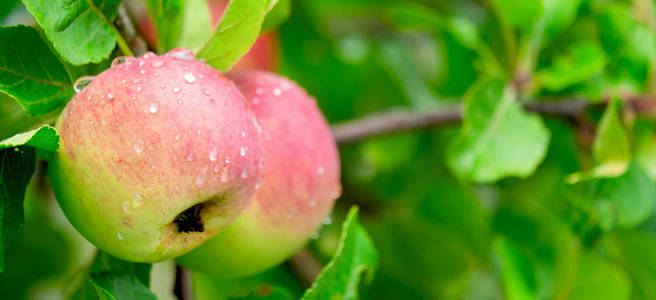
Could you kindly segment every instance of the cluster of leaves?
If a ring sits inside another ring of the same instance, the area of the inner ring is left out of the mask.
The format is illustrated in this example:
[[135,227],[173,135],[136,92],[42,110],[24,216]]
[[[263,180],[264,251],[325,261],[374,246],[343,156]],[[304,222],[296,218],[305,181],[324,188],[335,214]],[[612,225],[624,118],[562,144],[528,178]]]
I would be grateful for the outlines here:
[[[372,284],[364,289],[363,298],[510,299],[564,298],[577,299],[650,299],[656,297],[655,247],[656,162],[654,120],[648,104],[653,102],[656,27],[653,1],[542,0],[512,1],[368,1],[311,0],[295,3],[291,17],[281,28],[283,73],[300,81],[316,98],[331,122],[347,121],[388,108],[404,107],[410,110],[437,110],[463,105],[462,124],[374,139],[341,147],[345,193],[338,205],[358,204],[362,210],[362,220],[380,252],[380,267]],[[559,117],[528,113],[521,104],[546,102],[565,109],[574,101],[588,101],[587,111]],[[327,229],[312,244],[317,253],[332,254],[336,231]]]
[[[289,19],[276,1],[232,1],[217,31],[207,32],[209,17],[197,8],[203,0],[177,1],[147,0],[160,41],[158,52],[180,46],[191,48],[214,67],[225,71],[250,47],[262,26],[279,28],[281,72],[309,89],[331,123],[354,119],[376,111],[399,106],[414,110],[438,110],[463,105],[463,119],[460,125],[369,140],[341,147],[344,193],[335,211],[334,220],[346,220],[340,232],[339,222],[328,222],[311,244],[312,251],[328,264],[311,289],[304,291],[285,265],[250,278],[228,281],[193,273],[195,291],[200,298],[262,297],[324,299],[333,294],[354,298],[361,272],[368,270],[367,280],[377,265],[377,254],[362,227],[367,228],[380,254],[380,265],[371,284],[361,288],[361,297],[369,299],[522,299],[555,298],[586,299],[656,299],[656,127],[649,104],[654,97],[656,61],[656,8],[652,0],[488,0],[411,1],[375,0],[292,0]],[[0,44],[0,90],[13,97],[28,115],[7,99],[1,98],[0,140],[49,121],[73,93],[73,78],[101,71],[125,46],[112,23],[120,1],[52,1],[66,6],[23,0],[24,7],[35,17],[43,33],[31,27],[0,27],[0,39],[15,42]],[[44,157],[56,148],[56,133],[48,126],[0,143],[0,186],[12,186],[0,195],[2,235],[0,240],[8,258],[18,252],[10,247],[30,245],[22,235],[36,231],[29,221],[20,233],[23,194],[39,153]],[[75,295],[148,295],[147,268],[122,263],[99,253],[83,286]],[[588,101],[589,110],[563,118],[542,116],[521,109],[526,102],[561,101],[564,108],[573,99]],[[103,42],[70,45],[71,36],[94,36]],[[31,262],[16,259],[26,265],[25,270],[6,269],[18,278],[28,278]],[[354,203],[360,207],[362,228],[348,210]],[[62,262],[73,259],[58,252],[51,254]],[[56,264],[49,263],[46,271],[57,270]]]
[[[94,75],[109,67],[109,63],[119,55],[134,55],[115,23],[122,0],[64,0],[48,1],[24,0],[20,3],[14,0],[3,2],[0,10],[3,23],[24,25],[0,26],[0,89],[0,141],[0,272],[0,290],[11,299],[32,298],[39,291],[38,284],[53,285],[65,290],[53,293],[59,297],[69,296],[75,299],[157,299],[151,289],[151,265],[126,262],[100,252],[96,253],[90,267],[78,262],[84,254],[80,251],[70,249],[80,245],[80,238],[67,223],[62,225],[62,211],[49,209],[52,198],[46,184],[42,184],[48,157],[59,147],[59,137],[54,127],[50,126],[75,92],[75,79],[83,75]],[[176,47],[190,48],[212,67],[226,72],[250,48],[261,31],[275,28],[288,17],[290,2],[283,0],[234,0],[230,2],[217,28],[212,30],[207,2],[203,0],[145,1],[159,37],[158,52],[162,53]],[[290,299],[326,299],[338,294],[348,299],[357,297],[357,285],[364,273],[370,282],[377,265],[377,253],[368,235],[357,221],[357,208],[353,208],[346,218],[337,251],[310,288],[304,291],[286,268],[281,267],[255,277],[229,281],[193,274],[198,298],[239,297]],[[208,287],[229,286],[234,288],[215,292],[203,287],[203,280],[213,282]]]

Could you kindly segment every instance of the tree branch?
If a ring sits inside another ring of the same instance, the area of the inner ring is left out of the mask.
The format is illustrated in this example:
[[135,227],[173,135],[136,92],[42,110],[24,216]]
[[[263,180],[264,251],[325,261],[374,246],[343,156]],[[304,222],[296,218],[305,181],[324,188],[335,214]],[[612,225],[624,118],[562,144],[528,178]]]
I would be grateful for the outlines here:
[[141,56],[149,50],[145,41],[139,32],[134,26],[127,9],[126,10],[125,4],[120,4],[118,12],[118,16],[115,22],[118,29],[122,37],[123,37],[134,54],[137,57]]
[[[441,126],[461,121],[462,115],[462,105],[453,105],[455,106],[429,111],[415,111],[397,108],[377,113],[358,119],[337,124],[332,126],[332,132],[338,144],[345,144],[377,136],[417,129]],[[604,106],[609,101],[606,99],[599,102],[592,102],[582,99],[571,99],[556,101],[543,101],[524,103],[523,106],[526,111],[547,115],[567,117],[576,117],[582,115],[587,109],[597,106]],[[629,108],[640,111],[652,109],[655,103],[643,97],[628,97],[625,102]]]

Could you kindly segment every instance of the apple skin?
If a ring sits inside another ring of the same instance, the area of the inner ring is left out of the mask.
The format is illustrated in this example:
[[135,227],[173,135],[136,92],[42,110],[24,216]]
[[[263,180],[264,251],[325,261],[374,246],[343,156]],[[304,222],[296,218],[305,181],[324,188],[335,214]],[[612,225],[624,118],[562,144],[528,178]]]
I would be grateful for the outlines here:
[[[148,53],[142,58],[132,58],[101,73],[68,103],[56,125],[60,138],[60,149],[50,160],[49,171],[56,197],[67,217],[77,230],[100,249],[121,259],[138,262],[155,262],[178,256],[201,244],[233,221],[247,206],[261,177],[261,154],[256,120],[243,96],[233,83],[219,72],[196,60],[189,50],[175,49],[163,57]],[[182,211],[201,203],[199,214],[205,228],[183,232],[174,220]]]
[[282,262],[302,248],[332,209],[335,200],[341,193],[339,156],[335,142],[328,125],[313,99],[300,87],[290,80],[265,71],[241,71],[228,74],[248,100],[262,129],[261,140],[264,160],[262,181],[245,213],[209,241],[176,260],[193,270],[201,271],[217,277],[231,278],[247,276],[261,272]]

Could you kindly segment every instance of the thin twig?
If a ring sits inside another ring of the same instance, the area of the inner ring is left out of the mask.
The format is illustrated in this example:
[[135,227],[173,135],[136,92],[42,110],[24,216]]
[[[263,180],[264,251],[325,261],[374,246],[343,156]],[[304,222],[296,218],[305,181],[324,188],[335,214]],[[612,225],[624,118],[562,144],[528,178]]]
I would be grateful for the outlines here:
[[288,262],[292,270],[304,286],[310,287],[320,272],[322,268],[321,264],[309,250],[303,249],[290,258]]
[[125,4],[120,4],[118,12],[118,17],[116,20],[117,27],[121,35],[125,40],[134,54],[134,55],[138,57],[144,54],[148,50],[147,45],[145,41],[141,35],[136,29],[129,14],[127,9],[125,8]]
[[[416,129],[441,126],[455,123],[460,121],[462,117],[462,108],[460,104],[455,106],[429,111],[415,111],[397,108],[375,114],[358,119],[337,124],[332,126],[333,135],[339,144],[345,144],[372,137]],[[582,99],[571,99],[572,100],[530,102],[523,104],[524,110],[545,115],[550,115],[568,117],[574,117],[582,115],[586,110],[592,107],[605,105],[608,101],[592,102]],[[631,97],[625,101],[629,107],[635,110],[645,110],[653,108],[654,103],[643,97]]]
[[193,299],[192,281],[191,274],[189,270],[181,266],[176,264],[176,272],[174,288],[174,293],[179,300],[189,300]]

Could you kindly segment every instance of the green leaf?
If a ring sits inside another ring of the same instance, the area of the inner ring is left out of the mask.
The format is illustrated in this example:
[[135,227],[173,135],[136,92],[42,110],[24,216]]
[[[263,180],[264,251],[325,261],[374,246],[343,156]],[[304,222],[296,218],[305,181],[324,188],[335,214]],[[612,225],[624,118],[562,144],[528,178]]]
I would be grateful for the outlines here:
[[491,182],[507,176],[513,176],[526,177],[532,173],[545,156],[549,139],[549,133],[539,116],[524,112],[515,99],[514,93],[510,87],[506,87],[504,81],[498,78],[492,78],[483,81],[471,88],[466,99],[466,107],[462,126],[459,136],[448,145],[447,161],[453,172],[459,176],[477,182]]
[[499,256],[502,263],[502,275],[508,299],[512,300],[537,299],[537,281],[534,267],[528,257],[518,248],[509,241],[503,238],[499,238],[495,243],[495,253]]
[[592,300],[604,300],[629,299],[631,289],[631,285],[628,277],[622,269],[603,260],[595,254],[591,253],[585,253],[580,258],[578,266],[577,277],[573,284],[572,290],[569,295],[569,299]]
[[19,0],[2,0],[4,1],[0,1],[0,21],[12,12],[16,6],[19,2]]
[[157,37],[158,52],[162,53],[176,47],[181,35],[184,22],[184,5],[186,1],[182,0],[147,0],[146,4],[154,24]]
[[594,190],[593,198],[597,204],[608,204],[612,209],[613,215],[618,226],[623,227],[633,227],[645,221],[652,213],[656,205],[656,182],[650,179],[644,171],[636,163],[630,163],[624,174],[618,177],[612,178],[602,178],[591,183],[594,185]]
[[514,27],[525,31],[529,31],[537,20],[542,16],[543,10],[542,1],[538,0],[526,0],[522,1],[506,0],[490,0],[491,3],[499,16],[506,22]]
[[198,57],[206,60],[209,65],[222,71],[230,70],[228,69],[237,62],[241,56],[248,52],[258,36],[266,14],[276,2],[275,0],[232,0],[227,7],[221,20],[213,35],[205,44],[198,53]]
[[118,7],[122,0],[21,0],[28,11],[33,15],[40,27],[44,29],[46,35],[60,55],[69,62],[75,65],[80,65],[93,62],[95,63],[107,58],[115,46],[117,32],[112,23],[118,13]]
[[656,257],[654,254],[656,251],[656,240],[653,236],[641,231],[619,231],[612,236],[612,240],[621,251],[621,260],[625,269],[631,278],[632,284],[631,294],[633,299],[656,299],[656,285],[652,284],[656,281]]
[[0,150],[4,150],[8,148],[22,146],[29,146],[40,149],[53,152],[56,151],[59,146],[59,137],[56,132],[55,128],[45,125],[39,128],[23,133],[18,134],[6,140],[0,141]]
[[117,300],[126,299],[157,299],[155,295],[135,277],[125,273],[104,271],[90,274],[90,281],[96,291],[99,298],[102,299],[119,299]]
[[371,239],[364,229],[357,221],[358,210],[356,206],[349,211],[343,225],[342,234],[338,248],[330,262],[326,265],[313,284],[305,293],[302,298],[303,300],[316,299],[358,299],[358,285],[361,275],[365,273],[365,281],[371,281],[378,264],[378,254]]
[[291,5],[290,0],[278,0],[269,13],[268,13],[263,22],[261,31],[264,32],[272,30],[278,27],[287,20],[291,12]]
[[638,120],[635,125],[633,134],[634,140],[634,145],[633,147],[634,151],[633,156],[637,164],[644,169],[651,179],[656,180],[656,159],[653,158],[656,157],[656,127],[651,122],[647,122],[642,120]]
[[42,127],[25,133],[19,134],[8,139],[0,142],[0,240],[0,270],[4,270],[5,260],[5,251],[9,243],[13,240],[23,223],[23,203],[25,196],[25,189],[31,178],[35,168],[36,162],[35,148],[51,151],[55,151],[58,147],[58,137],[54,128],[47,126]]
[[45,114],[58,108],[67,102],[74,93],[70,78],[63,65],[51,51],[46,43],[39,35],[34,27],[20,26],[0,27],[0,40],[7,42],[0,43],[0,90],[15,98],[28,114],[35,115]]
[[543,24],[543,33],[545,41],[553,38],[573,23],[577,15],[581,0],[542,0],[544,10],[544,14],[542,18]]
[[212,36],[212,29],[208,4],[206,0],[187,0],[184,5],[184,19],[180,37],[180,41],[176,43],[176,47],[182,47],[196,51]]
[[[139,295],[143,295],[151,293],[148,289],[150,285],[150,276],[152,265],[144,263],[135,263],[121,260],[99,250],[95,257],[92,265],[88,272],[90,273],[90,278],[83,283],[73,296],[74,299],[140,299],[142,298],[134,298]],[[124,284],[127,290],[123,291],[116,288],[123,288]],[[154,299],[154,294],[151,299]]]
[[601,72],[606,64],[606,58],[602,48],[597,42],[589,41],[581,41],[569,46],[563,54],[555,57],[553,62],[546,68],[539,71],[537,75],[537,79],[546,89],[554,91],[559,91],[588,79],[592,76]]
[[606,108],[597,129],[597,134],[593,146],[593,157],[596,165],[592,170],[576,173],[571,175],[566,179],[570,183],[574,183],[586,179],[604,177],[613,177],[618,176],[625,172],[631,156],[628,137],[619,115],[619,111],[621,104],[619,100],[614,97],[610,102]]
[[282,266],[278,266],[259,274],[247,277],[231,279],[221,278],[214,277],[200,272],[192,272],[192,279],[195,298],[199,300],[216,300],[231,299],[245,297],[257,298],[278,297],[278,299],[298,299],[303,291],[296,277],[286,268]]

